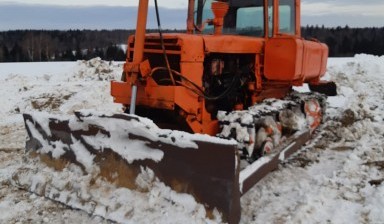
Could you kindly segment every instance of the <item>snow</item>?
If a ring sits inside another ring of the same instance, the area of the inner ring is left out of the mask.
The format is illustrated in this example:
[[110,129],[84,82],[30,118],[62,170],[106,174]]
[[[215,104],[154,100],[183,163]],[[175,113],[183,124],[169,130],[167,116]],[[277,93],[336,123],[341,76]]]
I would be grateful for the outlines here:
[[[23,152],[26,134],[21,114],[25,112],[44,111],[62,117],[80,109],[88,109],[111,114],[122,111],[121,106],[113,103],[109,90],[109,79],[120,79],[122,64],[95,59],[91,61],[38,63],[0,63],[0,94],[1,98],[0,119],[0,223],[108,223],[108,221],[81,211],[71,209],[60,204],[18,189],[11,182],[17,179],[13,176],[17,169],[20,177],[33,177],[33,185],[38,191],[45,182],[51,186],[49,193],[53,198],[59,190],[65,192],[59,196],[63,202],[69,200],[86,210],[120,222],[131,223],[220,223],[221,221],[216,211],[214,219],[208,219],[203,205],[197,203],[191,195],[177,193],[157,180],[149,170],[143,168],[136,182],[142,191],[134,191],[118,188],[100,180],[96,183],[91,182],[91,176],[83,175],[80,169],[70,166],[60,173],[56,173],[52,170],[37,163],[22,165],[25,160]],[[326,78],[337,82],[339,96],[328,98],[326,121],[321,130],[315,132],[316,137],[299,152],[262,180],[241,198],[242,214],[241,223],[384,223],[384,119],[384,57],[368,55],[357,55],[352,58],[330,58]],[[91,195],[98,196],[102,202],[96,206],[91,203],[84,203]],[[67,186],[80,189],[81,195],[73,195]],[[60,142],[57,142],[56,156],[61,156]],[[180,132],[175,132],[175,140],[184,135]],[[207,136],[199,136],[208,140],[217,141]],[[103,191],[98,191],[92,187],[101,187]],[[67,182],[73,177],[77,181]],[[92,161],[84,161],[86,165]],[[45,171],[37,173],[41,168]]]

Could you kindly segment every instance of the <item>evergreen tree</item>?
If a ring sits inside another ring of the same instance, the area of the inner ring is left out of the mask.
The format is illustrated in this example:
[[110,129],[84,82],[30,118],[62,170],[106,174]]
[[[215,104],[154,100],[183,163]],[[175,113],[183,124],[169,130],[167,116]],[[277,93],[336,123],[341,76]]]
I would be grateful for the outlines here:
[[5,46],[7,45],[2,44],[0,48],[0,62],[6,62],[10,61],[9,56],[9,52],[7,47]]
[[69,48],[63,53],[65,54],[63,54],[61,59],[64,61],[75,61],[75,56],[73,51]]
[[26,59],[23,53],[22,47],[16,43],[13,47],[9,54],[11,56],[9,57],[11,62],[22,62],[26,61]]

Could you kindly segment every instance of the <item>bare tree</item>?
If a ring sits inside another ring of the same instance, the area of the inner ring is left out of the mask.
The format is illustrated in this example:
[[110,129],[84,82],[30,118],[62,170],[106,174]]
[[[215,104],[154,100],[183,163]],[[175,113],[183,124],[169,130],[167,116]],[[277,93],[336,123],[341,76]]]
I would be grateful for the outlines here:
[[4,54],[4,46],[1,45],[0,48],[0,62],[4,62],[5,61]]
[[36,54],[37,52],[37,58],[38,56],[40,63],[42,60],[42,32],[39,32],[39,34],[36,45],[37,49]]
[[28,55],[28,60],[33,62],[34,61],[35,49],[35,40],[33,31],[29,31],[31,32],[27,32],[27,33],[24,37],[21,44],[23,49],[26,53],[27,57]]
[[51,36],[46,33],[40,33],[40,49],[41,47],[40,59],[43,55],[45,60],[49,61],[54,57],[53,55],[54,45],[54,41],[53,41]]

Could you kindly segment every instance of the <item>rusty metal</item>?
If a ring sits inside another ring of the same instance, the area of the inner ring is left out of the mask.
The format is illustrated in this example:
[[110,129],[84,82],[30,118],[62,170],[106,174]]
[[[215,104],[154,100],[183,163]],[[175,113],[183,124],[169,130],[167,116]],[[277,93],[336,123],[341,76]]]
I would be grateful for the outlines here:
[[189,34],[193,34],[194,30],[195,30],[194,26],[195,26],[194,18],[194,14],[195,0],[189,0],[188,3],[188,8],[187,25],[187,33]]

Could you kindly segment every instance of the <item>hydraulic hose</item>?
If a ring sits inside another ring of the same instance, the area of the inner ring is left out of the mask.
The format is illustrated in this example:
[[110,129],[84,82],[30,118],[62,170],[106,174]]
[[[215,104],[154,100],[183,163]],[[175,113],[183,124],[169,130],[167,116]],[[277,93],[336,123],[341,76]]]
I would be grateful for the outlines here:
[[166,67],[168,71],[171,81],[173,85],[176,85],[176,83],[174,79],[172,71],[170,67],[169,61],[167,56],[165,47],[164,42],[161,25],[157,0],[154,0],[155,6],[156,16],[157,20],[158,30],[160,38],[161,44],[162,49],[164,58],[166,65]]

